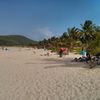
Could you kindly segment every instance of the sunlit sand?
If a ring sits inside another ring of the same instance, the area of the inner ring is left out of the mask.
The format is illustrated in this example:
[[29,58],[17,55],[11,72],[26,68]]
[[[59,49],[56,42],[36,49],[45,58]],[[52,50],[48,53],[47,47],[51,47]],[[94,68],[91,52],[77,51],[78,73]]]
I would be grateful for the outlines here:
[[26,48],[8,47],[8,50],[4,50],[0,49],[0,100],[100,100],[100,70],[99,66],[95,67],[97,68],[89,69],[87,64],[83,63],[73,62],[71,62],[72,58],[78,57],[81,55],[75,55],[70,53],[70,54],[65,56],[61,58],[55,53],[51,53],[49,57],[44,55],[48,52],[41,49]]

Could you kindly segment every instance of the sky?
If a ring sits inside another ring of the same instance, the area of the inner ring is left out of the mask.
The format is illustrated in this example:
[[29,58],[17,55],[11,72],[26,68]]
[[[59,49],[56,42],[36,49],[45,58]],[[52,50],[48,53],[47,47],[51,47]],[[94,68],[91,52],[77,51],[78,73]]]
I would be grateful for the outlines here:
[[0,35],[23,35],[31,39],[36,40],[42,40],[45,38],[47,39],[53,36],[59,36],[66,32],[68,28],[70,28],[74,27],[81,28],[80,24],[82,24],[86,21],[84,20],[90,20],[95,24],[99,26],[100,24],[100,0],[0,0]]

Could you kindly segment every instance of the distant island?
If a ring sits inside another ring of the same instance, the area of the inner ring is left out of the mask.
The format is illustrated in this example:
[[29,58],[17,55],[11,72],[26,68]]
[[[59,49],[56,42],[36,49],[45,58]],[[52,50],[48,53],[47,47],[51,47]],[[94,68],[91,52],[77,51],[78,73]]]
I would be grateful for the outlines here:
[[36,44],[37,42],[26,37],[21,35],[0,35],[0,46],[31,46]]

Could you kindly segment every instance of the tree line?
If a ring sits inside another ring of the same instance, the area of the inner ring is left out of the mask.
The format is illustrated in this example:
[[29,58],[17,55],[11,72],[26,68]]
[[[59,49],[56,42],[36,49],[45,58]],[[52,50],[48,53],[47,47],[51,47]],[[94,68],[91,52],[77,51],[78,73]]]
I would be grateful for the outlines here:
[[39,42],[38,45],[38,46],[43,48],[44,47],[48,48],[46,49],[51,49],[55,51],[56,51],[61,47],[66,47],[70,49],[70,50],[74,50],[76,48],[77,50],[75,51],[79,51],[82,46],[83,48],[83,46],[87,48],[90,48],[92,52],[93,51],[95,52],[93,53],[100,51],[100,26],[95,25],[91,20],[87,20],[82,24],[80,24],[81,28],[71,27],[73,28],[68,28],[66,32],[63,33],[60,37],[56,37],[54,36],[48,39],[45,39]]

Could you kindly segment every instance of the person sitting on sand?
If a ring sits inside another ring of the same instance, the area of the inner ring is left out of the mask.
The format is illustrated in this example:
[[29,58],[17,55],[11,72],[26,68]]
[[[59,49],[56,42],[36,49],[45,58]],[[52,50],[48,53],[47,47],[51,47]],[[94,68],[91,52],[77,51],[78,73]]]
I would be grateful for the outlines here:
[[98,63],[99,65],[100,53],[99,51],[98,53],[95,53],[97,54],[93,56],[92,54],[91,58],[91,62],[96,63]]
[[96,63],[97,59],[99,59],[100,56],[100,52],[96,53],[96,55],[90,54],[89,50],[87,50],[86,55],[86,60],[87,64],[89,60],[90,61]]
[[90,61],[91,59],[91,55],[89,49],[87,49],[86,54],[86,62]]
[[74,62],[82,62],[86,61],[85,57],[78,57],[80,58],[75,58],[71,61]]
[[97,52],[95,56],[99,59],[100,59],[100,52]]
[[76,58],[75,57],[72,61],[78,62],[82,62],[86,61],[86,52],[84,48],[82,48],[81,53],[82,57]]

